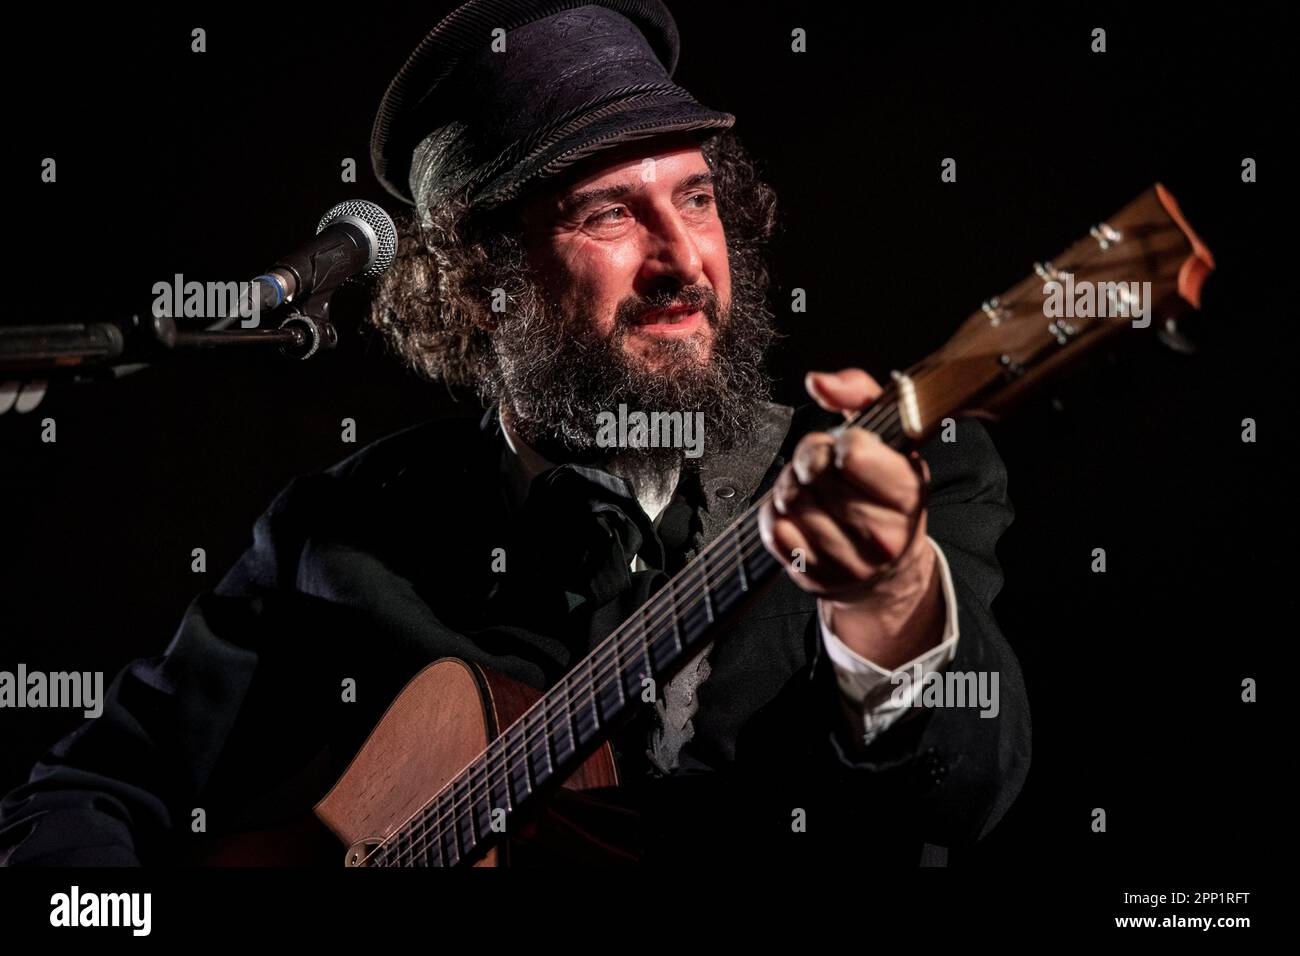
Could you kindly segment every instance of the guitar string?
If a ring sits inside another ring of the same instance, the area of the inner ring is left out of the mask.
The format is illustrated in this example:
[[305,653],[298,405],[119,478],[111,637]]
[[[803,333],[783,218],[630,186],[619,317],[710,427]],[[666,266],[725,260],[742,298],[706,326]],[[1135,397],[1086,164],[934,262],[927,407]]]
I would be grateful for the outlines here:
[[[448,817],[459,818],[459,807],[475,800],[474,789],[491,786],[492,750],[502,750],[500,765],[508,797],[510,793],[509,772],[523,764],[527,784],[528,759],[535,755],[533,743],[553,741],[553,715],[544,714],[548,692],[490,744],[480,755],[368,854],[362,863],[368,862],[396,841],[401,842],[404,831],[413,830],[412,822],[450,792],[454,802],[430,819],[415,822],[421,828],[418,839],[408,839],[409,846],[399,849],[398,858],[423,852],[432,845],[429,836],[440,843],[450,828],[443,825]],[[688,590],[700,582],[708,592],[707,556],[716,549],[720,553],[727,538],[734,541],[741,563],[764,549],[756,522],[743,527],[738,537],[729,533],[754,515],[771,493],[768,492],[702,550],[692,565],[700,564],[699,573],[681,573],[654,596],[667,592],[662,613],[651,610],[652,615],[641,624],[639,636],[632,627],[623,635],[624,627],[635,621],[635,615],[622,624],[588,657],[585,667],[593,676],[589,690],[581,695],[590,699],[596,726],[601,724],[597,696],[616,682],[621,685],[625,673],[618,667],[610,674],[606,665],[615,660],[622,662],[624,650],[640,650],[643,644],[648,657],[651,645],[666,635],[661,626],[677,617],[678,592]],[[887,442],[901,432],[896,405],[885,399],[892,390],[892,384],[866,409],[845,420],[842,428],[861,427],[874,429],[894,415],[896,419],[879,434]],[[507,745],[516,750],[523,748],[522,760],[511,762],[505,750]],[[512,729],[523,725],[523,741],[506,741]],[[543,711],[542,719],[529,728],[527,720],[534,710]],[[548,746],[545,756],[547,764],[554,770]],[[461,798],[454,793],[461,786],[468,791]],[[604,670],[599,679],[594,676],[598,666]],[[585,665],[581,663],[568,674],[573,674]],[[621,705],[626,706],[626,697],[621,693]],[[569,722],[573,724],[574,716],[570,711]],[[449,821],[454,828],[457,819]],[[572,695],[567,703],[572,708]],[[868,424],[867,419],[879,419]]]

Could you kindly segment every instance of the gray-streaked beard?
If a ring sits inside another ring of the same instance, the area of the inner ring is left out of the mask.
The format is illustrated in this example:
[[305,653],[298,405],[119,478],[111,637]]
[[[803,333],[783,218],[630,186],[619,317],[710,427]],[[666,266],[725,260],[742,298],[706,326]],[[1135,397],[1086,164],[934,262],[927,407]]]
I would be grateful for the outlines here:
[[[697,466],[706,455],[731,448],[754,427],[758,404],[770,396],[770,381],[764,369],[764,356],[776,333],[766,303],[766,288],[759,269],[733,257],[731,307],[723,314],[713,290],[689,286],[670,296],[622,303],[612,333],[606,338],[596,332],[588,315],[564,316],[558,306],[547,301],[531,275],[514,275],[514,308],[493,333],[499,373],[499,395],[516,433],[551,461],[586,461],[628,478],[638,491],[674,482],[682,466]],[[701,458],[687,458],[681,447],[603,448],[596,442],[601,412],[617,414],[621,403],[630,412],[703,413],[704,447]],[[654,352],[633,360],[622,349],[634,315],[674,302],[700,306],[715,333],[709,362],[700,362],[698,337],[655,340]],[[638,363],[658,359],[658,370],[652,372]]]

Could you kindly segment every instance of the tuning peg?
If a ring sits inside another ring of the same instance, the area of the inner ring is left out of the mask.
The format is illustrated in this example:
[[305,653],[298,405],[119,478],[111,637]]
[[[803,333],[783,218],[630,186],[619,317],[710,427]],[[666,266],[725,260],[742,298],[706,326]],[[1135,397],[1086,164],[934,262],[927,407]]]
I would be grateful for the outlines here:
[[1001,305],[999,296],[995,296],[983,302],[981,307],[985,314],[989,317],[991,325],[996,327],[1009,316],[1006,308]]
[[1107,223],[1103,222],[1090,227],[1090,236],[1097,241],[1101,250],[1104,251],[1122,240],[1122,233],[1112,227]]

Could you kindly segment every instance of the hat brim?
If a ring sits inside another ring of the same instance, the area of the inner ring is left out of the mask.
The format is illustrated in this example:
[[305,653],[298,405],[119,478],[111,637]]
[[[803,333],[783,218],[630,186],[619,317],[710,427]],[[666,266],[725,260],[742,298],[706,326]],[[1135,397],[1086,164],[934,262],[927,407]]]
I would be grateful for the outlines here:
[[691,100],[677,100],[672,102],[622,107],[613,112],[602,111],[577,122],[569,132],[538,147],[512,166],[481,186],[474,201],[475,206],[485,209],[511,201],[541,180],[552,177],[573,164],[601,152],[623,144],[668,133],[694,131],[721,131],[732,127],[736,119],[732,114],[709,109]]

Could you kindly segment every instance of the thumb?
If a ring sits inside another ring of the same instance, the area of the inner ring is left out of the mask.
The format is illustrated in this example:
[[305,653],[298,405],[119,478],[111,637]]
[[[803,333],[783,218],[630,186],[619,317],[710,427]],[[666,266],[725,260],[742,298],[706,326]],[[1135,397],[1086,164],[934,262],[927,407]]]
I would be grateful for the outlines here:
[[833,373],[825,372],[809,372],[805,379],[805,387],[811,397],[826,411],[857,411],[873,402],[883,391],[880,385],[862,369],[850,368]]

